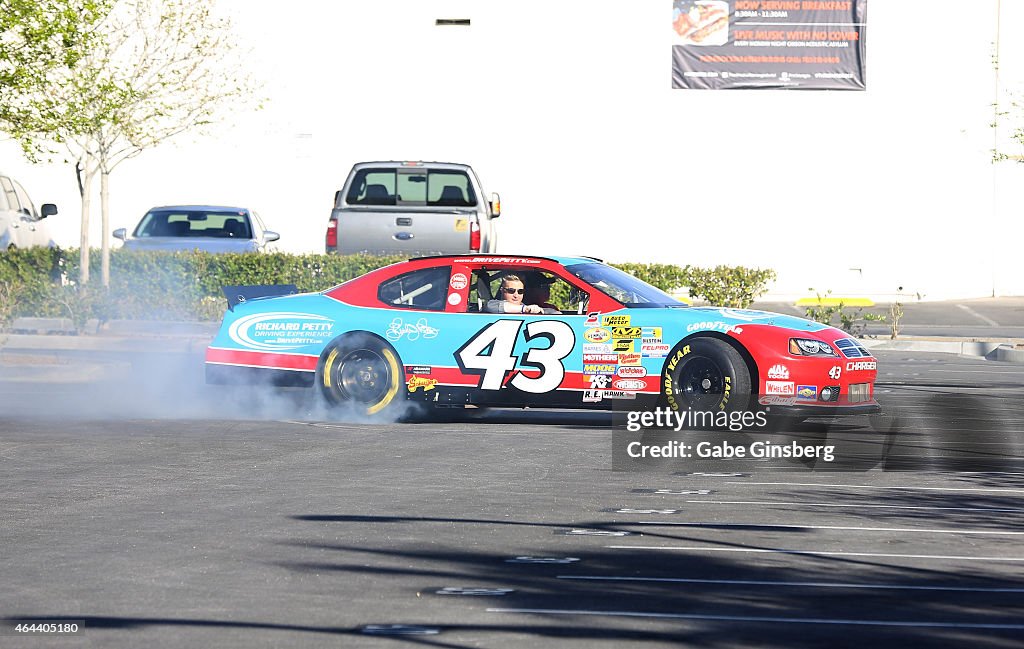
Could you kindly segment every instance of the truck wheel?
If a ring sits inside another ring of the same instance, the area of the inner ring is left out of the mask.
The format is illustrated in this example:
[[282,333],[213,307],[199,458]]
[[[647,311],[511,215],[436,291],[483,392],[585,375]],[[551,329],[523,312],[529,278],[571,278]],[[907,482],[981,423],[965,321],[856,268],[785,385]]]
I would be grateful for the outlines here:
[[379,338],[366,334],[355,334],[331,343],[323,354],[317,371],[316,383],[329,404],[352,407],[355,413],[367,416],[377,416],[398,415],[405,402],[401,389],[404,372],[397,352]]
[[747,408],[751,394],[751,382],[750,373],[741,355],[728,343],[714,338],[699,337],[680,342],[670,353],[662,371],[660,404],[678,411],[689,409],[704,411],[737,410]]

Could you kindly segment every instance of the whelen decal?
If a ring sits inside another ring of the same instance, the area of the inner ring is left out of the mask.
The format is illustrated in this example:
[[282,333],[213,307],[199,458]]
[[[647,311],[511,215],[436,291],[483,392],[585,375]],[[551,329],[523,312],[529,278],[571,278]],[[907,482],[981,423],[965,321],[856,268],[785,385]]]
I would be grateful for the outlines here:
[[765,394],[770,395],[780,395],[791,396],[795,394],[794,383],[792,382],[780,381],[765,381]]
[[260,351],[277,352],[297,349],[309,345],[326,343],[332,336],[333,321],[329,318],[319,315],[285,312],[274,312],[251,315],[240,318],[232,323],[227,332],[232,341],[243,347]]

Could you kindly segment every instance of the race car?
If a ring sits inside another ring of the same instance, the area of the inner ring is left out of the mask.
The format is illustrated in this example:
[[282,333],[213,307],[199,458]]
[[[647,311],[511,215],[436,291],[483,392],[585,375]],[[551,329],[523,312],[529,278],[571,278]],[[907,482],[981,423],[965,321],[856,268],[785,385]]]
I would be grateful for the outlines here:
[[[588,257],[466,255],[418,258],[381,268],[322,292],[285,295],[276,287],[225,287],[231,307],[206,353],[206,382],[314,386],[330,404],[348,407],[363,415],[400,416],[412,402],[453,407],[478,406],[615,409],[656,407],[728,411],[752,406],[793,417],[877,412],[873,386],[877,377],[876,359],[855,339],[839,329],[797,317],[755,310],[691,306],[623,271]],[[528,287],[545,286],[552,302],[543,314],[487,312],[504,278],[512,275]]]

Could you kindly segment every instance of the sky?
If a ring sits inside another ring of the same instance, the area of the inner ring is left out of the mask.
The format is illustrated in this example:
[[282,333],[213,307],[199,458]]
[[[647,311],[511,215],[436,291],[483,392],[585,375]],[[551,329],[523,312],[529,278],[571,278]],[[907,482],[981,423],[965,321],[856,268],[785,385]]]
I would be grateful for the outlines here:
[[[671,0],[564,2],[479,2],[450,0],[294,1],[287,8],[260,0],[220,0],[267,99],[263,111],[236,115],[206,136],[186,135],[123,164],[112,176],[112,228],[133,226],[150,206],[193,202],[248,206],[261,213],[286,252],[321,252],[332,200],[354,163],[366,160],[435,160],[471,163],[487,190],[502,195],[499,248],[503,253],[588,254],[614,261],[649,261],[706,266],[725,264],[776,268],[775,295],[803,295],[812,290],[884,298],[901,292],[927,299],[1024,293],[1024,273],[1017,272],[1007,241],[1019,241],[1024,165],[990,164],[992,101],[1024,82],[1024,1],[1001,0],[1000,95],[991,63],[996,31],[996,0],[969,2],[892,0],[868,2],[867,91],[714,91],[671,89]],[[50,221],[60,246],[78,246],[79,205],[73,170],[69,164],[29,165],[10,142],[0,142],[0,168],[21,180],[37,203],[56,202],[62,212]],[[471,27],[435,27],[435,18],[471,18]],[[92,246],[100,246],[98,201],[94,201]]]

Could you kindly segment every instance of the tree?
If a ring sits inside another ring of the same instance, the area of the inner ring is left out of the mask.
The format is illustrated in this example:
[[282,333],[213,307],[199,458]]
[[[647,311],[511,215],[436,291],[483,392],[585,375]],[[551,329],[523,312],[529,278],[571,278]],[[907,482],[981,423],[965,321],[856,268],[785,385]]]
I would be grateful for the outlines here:
[[214,0],[118,0],[106,17],[98,25],[90,50],[72,66],[66,66],[47,93],[76,119],[45,123],[45,127],[16,133],[27,150],[54,143],[64,144],[73,158],[82,196],[81,283],[89,281],[89,226],[92,180],[99,174],[102,228],[102,285],[109,286],[109,175],[125,160],[180,134],[216,123],[234,111],[254,103],[254,85],[236,49],[229,19],[214,14]]
[[66,120],[70,117],[47,91],[55,74],[74,68],[89,50],[95,36],[95,27],[109,9],[112,0],[0,0],[0,129],[15,134],[20,131],[40,131],[70,128]]

